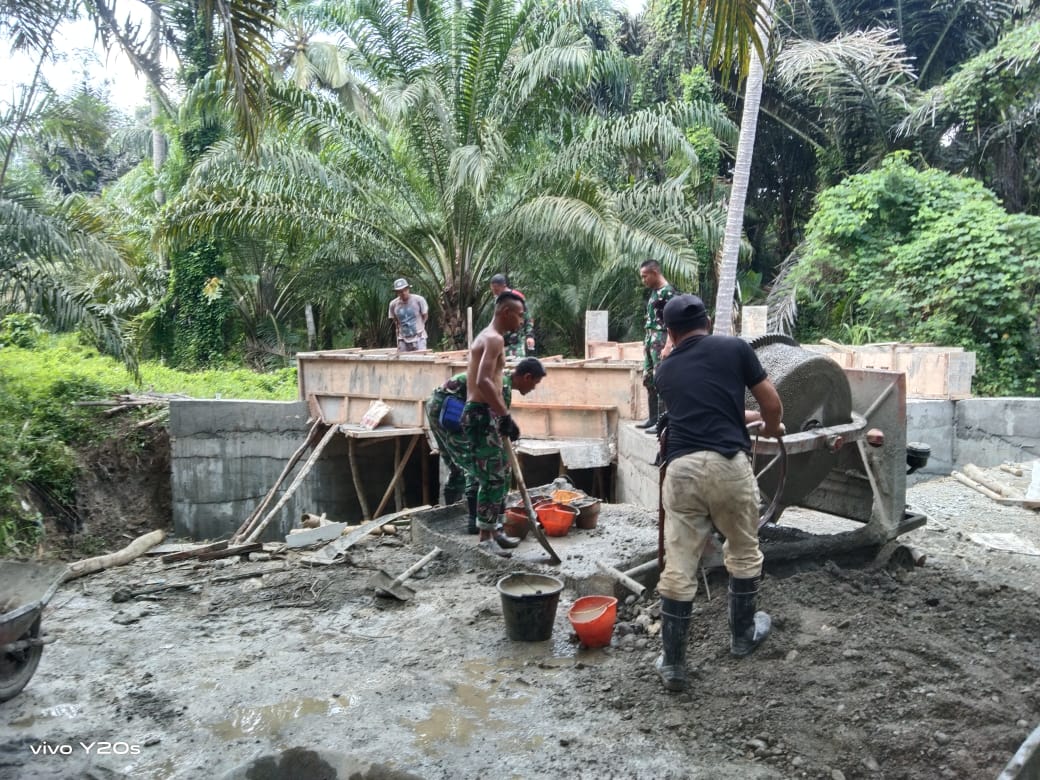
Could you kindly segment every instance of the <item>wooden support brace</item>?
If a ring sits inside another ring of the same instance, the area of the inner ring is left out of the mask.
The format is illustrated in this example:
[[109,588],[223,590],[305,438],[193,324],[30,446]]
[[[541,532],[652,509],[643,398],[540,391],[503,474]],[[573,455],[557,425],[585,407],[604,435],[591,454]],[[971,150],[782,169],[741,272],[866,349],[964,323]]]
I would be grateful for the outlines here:
[[292,455],[281,473],[267,493],[262,501],[247,518],[232,537],[232,542],[237,542],[247,536],[256,520],[261,516],[285,479],[292,470],[309,447],[313,445],[319,427],[322,423],[319,416],[310,429],[305,440]]
[[246,537],[245,542],[255,542],[263,531],[273,518],[289,500],[318,459],[324,449],[338,431],[338,426],[332,425],[326,432],[311,454],[299,473],[276,504]]
[[394,490],[413,451],[421,435],[414,435],[402,460],[398,463],[391,481],[376,510],[374,516],[377,518],[385,506]]

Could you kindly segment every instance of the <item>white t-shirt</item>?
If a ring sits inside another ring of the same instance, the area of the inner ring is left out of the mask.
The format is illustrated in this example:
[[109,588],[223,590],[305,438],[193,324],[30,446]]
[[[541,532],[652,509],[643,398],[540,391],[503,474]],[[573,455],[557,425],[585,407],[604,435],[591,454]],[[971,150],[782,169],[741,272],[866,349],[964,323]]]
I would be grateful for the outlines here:
[[397,320],[397,339],[410,344],[427,337],[424,318],[429,312],[427,301],[420,295],[411,292],[406,302],[397,296],[390,302],[388,312],[389,318]]

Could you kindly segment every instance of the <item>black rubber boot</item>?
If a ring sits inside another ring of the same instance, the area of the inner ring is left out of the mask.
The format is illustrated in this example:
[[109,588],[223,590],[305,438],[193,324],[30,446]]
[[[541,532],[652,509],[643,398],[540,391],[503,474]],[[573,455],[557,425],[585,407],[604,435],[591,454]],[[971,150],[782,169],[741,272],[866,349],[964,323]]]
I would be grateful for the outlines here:
[[771,618],[767,613],[755,610],[761,577],[743,579],[730,576],[729,585],[729,621],[731,633],[731,655],[741,657],[748,655],[756,649],[768,636],[771,629]]
[[477,493],[467,493],[466,498],[468,510],[468,520],[467,533],[474,535],[479,532],[477,525]]
[[655,425],[658,418],[658,394],[654,388],[647,389],[649,411],[648,418],[644,421],[636,424],[636,427],[646,429]]
[[446,486],[443,491],[445,505],[451,505],[461,500],[463,496],[463,493],[460,489]]
[[663,400],[659,399],[656,405],[657,416],[654,419],[654,424],[644,429],[646,433],[656,435],[659,433],[659,423],[666,410],[666,405]]
[[687,637],[692,609],[692,601],[678,601],[661,596],[660,603],[662,652],[655,665],[656,670],[667,690],[675,692],[685,690],[687,683],[687,673],[685,664]]

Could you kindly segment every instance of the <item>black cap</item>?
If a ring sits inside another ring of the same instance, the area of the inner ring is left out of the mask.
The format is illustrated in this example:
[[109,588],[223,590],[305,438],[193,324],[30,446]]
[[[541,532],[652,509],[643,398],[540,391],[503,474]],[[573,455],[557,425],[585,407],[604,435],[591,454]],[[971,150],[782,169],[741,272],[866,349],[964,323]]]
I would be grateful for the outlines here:
[[507,277],[503,274],[499,273],[492,276],[490,280],[490,284],[492,284],[508,286]]
[[669,300],[664,307],[663,314],[664,323],[669,328],[678,332],[682,332],[696,329],[707,324],[707,310],[702,300],[697,296],[690,294],[680,294]]

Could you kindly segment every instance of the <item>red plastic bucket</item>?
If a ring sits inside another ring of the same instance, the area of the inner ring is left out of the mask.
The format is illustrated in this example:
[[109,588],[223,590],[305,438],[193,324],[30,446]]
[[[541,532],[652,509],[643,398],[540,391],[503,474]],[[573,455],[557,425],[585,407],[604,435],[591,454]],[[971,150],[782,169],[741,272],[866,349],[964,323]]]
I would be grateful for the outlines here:
[[617,598],[597,595],[579,598],[569,610],[568,617],[582,644],[590,648],[604,647],[610,644],[615,624],[617,609]]

